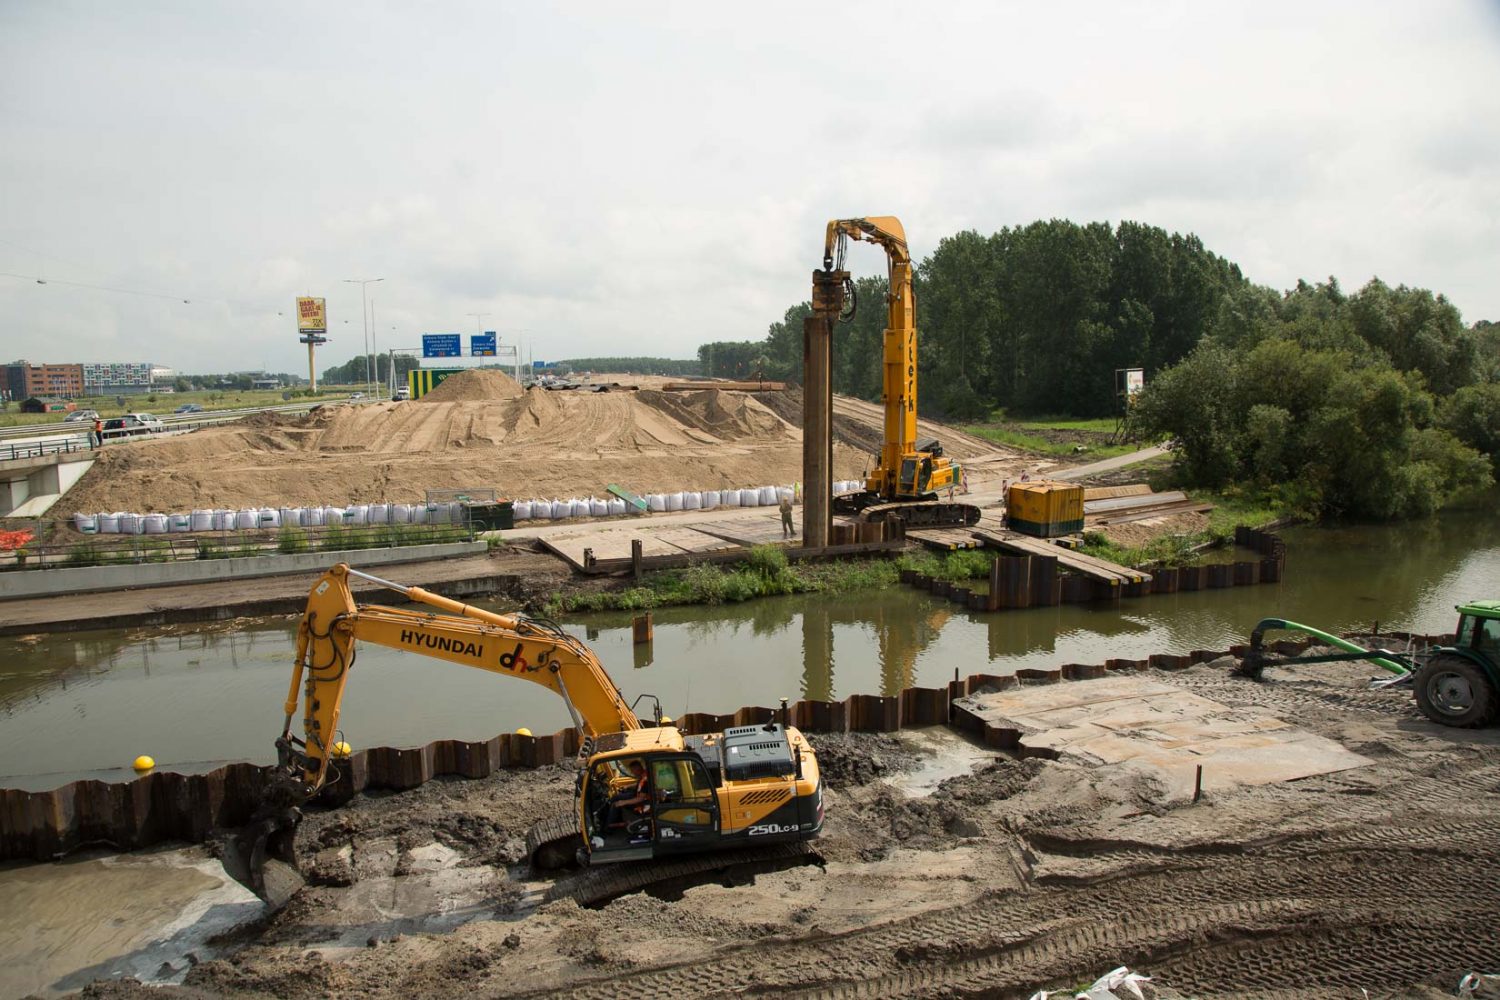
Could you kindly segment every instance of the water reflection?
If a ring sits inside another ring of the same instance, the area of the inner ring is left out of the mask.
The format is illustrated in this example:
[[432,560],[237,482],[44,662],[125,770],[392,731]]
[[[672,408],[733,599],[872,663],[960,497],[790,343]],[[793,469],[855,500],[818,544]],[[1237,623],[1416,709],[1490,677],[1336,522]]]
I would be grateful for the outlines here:
[[[1399,528],[1350,527],[1288,530],[1288,576],[1283,584],[1158,596],[1106,604],[978,614],[906,588],[840,597],[786,597],[728,606],[666,609],[655,612],[655,640],[648,648],[633,645],[630,613],[580,616],[564,624],[590,642],[628,698],[656,693],[669,715],[775,704],[780,697],[837,700],[858,692],[893,694],[908,686],[938,687],[958,673],[992,673],[1197,649],[1220,649],[1244,639],[1258,618],[1275,614],[1338,630],[1372,623],[1435,633],[1451,627],[1457,601],[1500,595],[1500,519],[1493,506]],[[124,778],[118,768],[143,751],[175,769],[203,768],[225,759],[271,760],[294,642],[295,619],[283,618],[147,630],[115,630],[0,641],[0,786],[49,787],[93,771]],[[481,739],[522,725],[543,733],[568,726],[566,708],[546,690],[412,654],[366,645],[345,697],[344,733],[354,745],[417,745],[439,738]]]

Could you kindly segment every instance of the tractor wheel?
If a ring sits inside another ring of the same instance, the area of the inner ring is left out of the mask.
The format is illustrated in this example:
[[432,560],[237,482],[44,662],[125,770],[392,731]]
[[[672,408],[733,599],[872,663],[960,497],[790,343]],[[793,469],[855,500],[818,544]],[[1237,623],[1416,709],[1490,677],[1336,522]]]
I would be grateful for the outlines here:
[[1420,669],[1414,681],[1415,697],[1419,708],[1426,717],[1443,725],[1465,728],[1477,728],[1491,722],[1500,706],[1500,696],[1482,669],[1467,659],[1450,655],[1439,655]]

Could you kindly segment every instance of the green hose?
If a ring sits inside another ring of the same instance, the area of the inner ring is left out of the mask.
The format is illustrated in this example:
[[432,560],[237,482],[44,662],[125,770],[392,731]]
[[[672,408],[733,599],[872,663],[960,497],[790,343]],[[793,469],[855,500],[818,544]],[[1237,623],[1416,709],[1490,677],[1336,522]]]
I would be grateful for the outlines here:
[[[1256,627],[1256,632],[1260,633],[1269,628],[1291,630],[1304,632],[1330,645],[1351,653],[1369,653],[1369,651],[1353,642],[1312,627],[1282,619],[1264,619]],[[1409,668],[1395,661],[1374,655],[1366,655],[1364,659],[1396,675],[1405,675],[1411,672]]]

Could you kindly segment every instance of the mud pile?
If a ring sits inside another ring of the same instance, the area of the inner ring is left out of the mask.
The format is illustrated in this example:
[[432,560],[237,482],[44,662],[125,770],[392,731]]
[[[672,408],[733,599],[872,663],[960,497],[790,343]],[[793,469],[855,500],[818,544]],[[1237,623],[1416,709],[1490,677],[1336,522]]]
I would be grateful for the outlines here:
[[[672,902],[636,894],[594,910],[540,901],[543,888],[516,862],[518,834],[530,820],[570,805],[573,774],[568,767],[500,774],[482,781],[435,781],[408,793],[362,799],[338,812],[313,814],[299,833],[298,851],[322,871],[321,879],[241,946],[186,971],[186,983],[153,996],[312,996],[335,992],[382,997],[525,996],[817,995],[824,997],[1027,996],[1040,987],[1065,988],[1127,962],[1165,989],[1200,998],[1447,995],[1464,972],[1500,970],[1500,937],[1482,930],[1500,923],[1500,735],[1446,730],[1422,722],[1405,690],[1369,691],[1347,667],[1283,667],[1264,685],[1233,678],[1222,663],[1148,676],[1234,708],[1268,710],[1371,759],[1374,764],[1290,782],[1212,792],[1198,803],[1168,796],[1159,782],[1134,780],[1080,760],[1012,759],[942,736],[977,765],[926,790],[912,782],[922,765],[901,748],[918,734],[813,737],[828,775],[826,830],[816,843],[825,865],[758,876],[751,885],[699,885]],[[91,986],[96,996],[134,996],[128,983]]]

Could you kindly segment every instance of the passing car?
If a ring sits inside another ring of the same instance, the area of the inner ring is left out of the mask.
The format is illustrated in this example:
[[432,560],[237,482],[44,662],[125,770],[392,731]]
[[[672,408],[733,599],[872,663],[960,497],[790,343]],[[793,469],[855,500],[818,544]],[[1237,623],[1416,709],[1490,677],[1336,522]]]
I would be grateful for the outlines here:
[[84,421],[91,422],[99,418],[99,414],[94,409],[81,409],[69,413],[64,419],[65,422],[77,422]]
[[204,412],[204,408],[199,404],[193,403],[186,403],[177,407],[174,411],[175,414],[180,415]]
[[349,399],[352,401],[357,401],[365,399],[365,393],[361,392],[355,392],[350,395]]
[[410,400],[410,388],[403,386],[397,388],[392,398],[397,401]]
[[128,413],[123,416],[104,421],[103,436],[106,439],[161,432],[165,429],[160,419],[149,413]]

